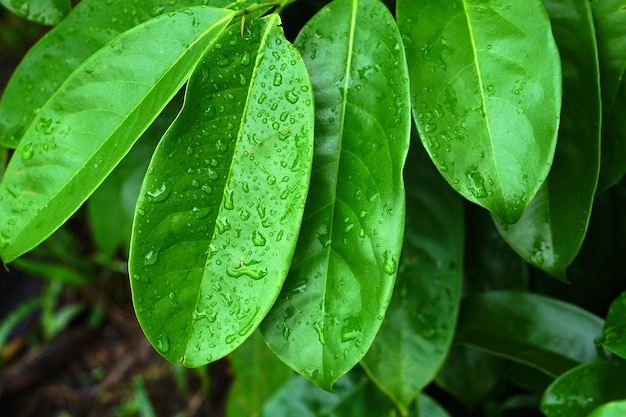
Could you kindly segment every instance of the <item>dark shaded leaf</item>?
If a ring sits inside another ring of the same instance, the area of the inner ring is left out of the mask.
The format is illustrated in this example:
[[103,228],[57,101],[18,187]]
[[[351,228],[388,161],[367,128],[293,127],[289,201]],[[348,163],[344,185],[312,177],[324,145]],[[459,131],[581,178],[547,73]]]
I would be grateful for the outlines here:
[[608,312],[604,328],[604,337],[602,343],[605,347],[615,354],[625,359],[626,359],[626,292],[623,292],[617,299],[613,301]]

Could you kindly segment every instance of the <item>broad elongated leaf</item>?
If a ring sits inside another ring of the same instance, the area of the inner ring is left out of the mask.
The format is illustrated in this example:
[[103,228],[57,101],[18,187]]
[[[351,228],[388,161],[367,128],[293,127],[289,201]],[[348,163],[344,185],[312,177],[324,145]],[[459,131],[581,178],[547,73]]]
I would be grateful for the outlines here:
[[604,339],[602,343],[605,347],[615,354],[625,359],[626,359],[626,292],[624,292],[615,300],[611,304],[606,320],[604,328]]
[[413,98],[413,114],[422,140],[432,159],[445,179],[466,198],[488,209],[507,223],[516,223],[547,176],[553,157],[560,111],[561,87],[559,58],[548,18],[540,0],[517,2],[493,2],[458,0],[444,2],[437,0],[397,0],[397,14],[407,51]]
[[626,401],[614,401],[606,404],[597,408],[591,413],[587,417],[621,417],[626,415]]
[[592,360],[597,357],[594,339],[601,334],[603,322],[600,318],[571,304],[530,293],[500,291],[469,296],[463,301],[457,332],[457,341],[506,358],[520,362],[538,369],[550,376],[556,376],[580,363]]
[[277,302],[262,325],[262,331],[270,347],[283,361],[321,387],[327,389],[365,355],[380,326],[392,293],[400,252],[404,222],[404,194],[402,171],[410,137],[408,76],[400,37],[391,15],[379,0],[337,0],[328,5],[307,23],[295,41],[312,76],[316,102],[316,147],[310,194],[296,252],[288,278]]
[[[107,43],[120,34],[156,16],[182,8],[206,4],[207,0],[173,0],[165,2],[161,0],[143,0],[139,2],[131,2],[124,0],[113,0],[104,2],[100,0],[82,0],[63,22],[53,29],[32,48],[19,65],[5,89],[0,104],[0,145],[15,148],[41,108],[60,87],[72,72]],[[217,7],[243,8],[256,2],[251,0],[211,0],[210,5]],[[29,4],[40,3],[28,0]]]
[[293,375],[292,371],[271,352],[262,338],[260,332],[255,332],[250,338],[230,355],[230,360],[235,376],[235,380],[229,391],[226,415],[228,417],[252,417],[259,416],[265,402],[269,400],[276,391],[289,382]]
[[410,162],[404,172],[407,195],[407,217],[403,253],[400,259],[398,276],[393,296],[379,333],[362,363],[371,377],[392,399],[404,416],[408,412],[409,406],[424,387],[435,377],[447,355],[454,333],[461,295],[464,230],[462,198],[449,187],[433,167],[421,145],[416,143],[408,158]]
[[626,384],[624,384],[624,375],[626,375],[626,362],[620,361],[611,362],[603,361],[596,361],[578,366],[562,375],[552,383],[544,393],[541,403],[541,411],[548,417],[585,417],[597,407],[605,403],[626,398]]
[[0,4],[19,16],[31,21],[47,25],[56,25],[68,14],[71,8],[71,2],[68,0],[0,0]]
[[599,185],[599,189],[603,190],[617,183],[623,176],[626,171],[626,126],[623,122],[626,115],[626,81],[624,77],[626,73],[626,2],[622,0],[593,0],[591,3],[596,30],[600,62],[603,115],[601,165]]
[[558,278],[565,280],[565,270],[578,253],[586,233],[599,171],[600,129],[601,110],[598,59],[590,3],[586,0],[569,0],[565,1],[543,0],[550,16],[554,35],[558,44],[563,68],[563,104],[559,138],[553,166],[548,178],[519,221],[511,226],[494,218],[502,236],[524,260]]
[[232,25],[202,60],[189,83],[184,108],[157,148],[140,192],[134,224],[129,266],[134,304],[139,321],[147,337],[166,358],[192,366],[202,365],[225,356],[242,343],[254,331],[277,297],[284,282],[295,247],[307,194],[313,151],[314,116],[312,87],[305,67],[296,49],[284,39],[277,14],[246,26],[242,38],[239,25]]
[[113,41],[87,61],[71,75],[39,111],[36,120],[29,126],[8,167],[0,187],[0,217],[7,220],[0,223],[0,254],[4,262],[9,262],[38,244],[48,236],[76,210],[112,170],[186,80],[204,51],[231,20],[234,12],[216,8],[196,7],[152,20],[134,28]]

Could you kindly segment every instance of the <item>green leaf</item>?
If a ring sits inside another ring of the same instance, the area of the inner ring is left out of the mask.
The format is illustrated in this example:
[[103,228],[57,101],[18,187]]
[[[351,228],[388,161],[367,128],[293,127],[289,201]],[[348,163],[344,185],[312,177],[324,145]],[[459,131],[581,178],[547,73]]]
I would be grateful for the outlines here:
[[410,139],[410,124],[408,76],[400,36],[392,16],[380,0],[336,0],[325,7],[305,25],[296,41],[311,74],[316,100],[316,129],[314,166],[304,220],[292,266],[281,295],[262,326],[262,331],[270,347],[283,361],[321,387],[330,390],[334,382],[356,364],[367,352],[380,326],[392,294],[402,242],[404,223],[404,193],[402,170]]
[[426,148],[443,177],[466,198],[488,209],[508,224],[517,221],[544,181],[550,168],[555,148],[561,101],[561,83],[559,57],[548,18],[540,0],[517,2],[471,2],[460,0],[444,2],[437,0],[397,0],[397,14],[407,51],[413,97],[413,115]]
[[544,393],[541,403],[541,411],[548,417],[585,417],[595,408],[605,403],[626,398],[626,384],[624,384],[624,376],[626,372],[626,362],[618,361],[611,362],[603,361],[596,361],[578,366],[565,373],[553,382]]
[[594,339],[601,334],[603,322],[600,318],[571,304],[530,293],[498,291],[469,296],[463,301],[457,331],[457,341],[480,349],[533,367],[553,377],[580,363],[592,360],[597,357]]
[[325,392],[300,376],[296,376],[270,399],[263,408],[262,416],[269,417],[395,417],[396,414],[391,403],[376,387],[368,378],[355,370],[337,381],[334,387],[334,393]]
[[34,247],[46,238],[74,212],[106,177],[184,83],[204,51],[231,20],[234,12],[214,8],[196,7],[154,19],[130,30],[104,47],[77,69],[39,111],[36,120],[30,125],[10,162],[0,187],[0,217],[7,220],[0,223],[0,254],[4,262],[9,262]]
[[623,122],[626,112],[626,82],[624,78],[626,71],[626,2],[622,0],[593,0],[591,3],[595,25],[600,63],[603,115],[601,165],[599,185],[599,190],[604,190],[618,183],[626,171],[626,126]]
[[543,0],[550,16],[555,38],[559,47],[563,69],[563,105],[558,144],[552,169],[546,181],[519,221],[511,226],[494,218],[503,237],[522,258],[533,265],[562,280],[566,280],[565,270],[578,253],[586,233],[599,171],[600,129],[601,110],[598,59],[590,3],[586,0],[571,0],[565,1]]
[[416,403],[417,415],[419,417],[450,417],[450,414],[440,405],[428,395],[422,394],[419,399]]
[[293,374],[291,370],[278,359],[267,347],[259,332],[255,332],[249,339],[231,354],[230,359],[235,378],[228,395],[226,417],[252,417],[259,416],[264,403],[270,399],[273,394],[290,380]]
[[57,25],[70,11],[72,3],[68,0],[0,0],[1,4],[12,12],[21,17],[30,21],[46,25]]
[[617,299],[612,302],[608,312],[604,328],[604,337],[602,343],[605,347],[615,354],[625,359],[626,359],[626,292],[623,292]]
[[182,362],[187,366],[199,366],[223,357],[242,343],[256,328],[280,292],[294,251],[306,199],[312,160],[314,116],[312,87],[305,67],[296,49],[284,39],[277,14],[246,26],[242,38],[239,25],[233,25],[205,55],[189,83],[184,108],[157,148],[151,162],[139,196],[132,236],[129,266],[135,310],[146,336],[167,359]]
[[420,392],[437,374],[444,361],[453,338],[461,296],[464,233],[463,206],[461,198],[449,187],[433,167],[420,143],[416,143],[409,155],[404,173],[407,192],[407,216],[403,252],[400,259],[398,277],[392,299],[379,333],[362,363],[370,376],[392,399],[402,414],[406,415],[409,406]]
[[623,417],[626,413],[626,401],[615,401],[606,404],[597,408],[591,413],[586,417]]
[[455,345],[451,349],[444,365],[436,379],[438,385],[468,407],[473,407],[485,399],[494,389],[501,380],[500,374],[503,363],[502,359],[470,347]]
[[[124,0],[83,0],[72,11],[67,18],[40,40],[28,53],[18,67],[7,85],[0,102],[0,144],[10,148],[15,148],[41,108],[62,85],[72,72],[106,44],[122,33],[159,15],[171,12],[184,7],[199,6],[205,4],[207,0],[173,0],[165,2],[161,0],[143,0],[139,2],[131,2]],[[254,2],[250,0],[212,0],[211,5],[218,7],[233,7],[238,8]]]

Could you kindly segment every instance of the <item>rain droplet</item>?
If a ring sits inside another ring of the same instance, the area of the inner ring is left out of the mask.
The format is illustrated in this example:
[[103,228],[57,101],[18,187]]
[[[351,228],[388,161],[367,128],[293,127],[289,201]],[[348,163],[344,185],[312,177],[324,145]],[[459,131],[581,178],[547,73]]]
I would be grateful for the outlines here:
[[293,104],[297,103],[299,97],[292,91],[286,91],[285,93],[285,97],[289,102]]
[[217,60],[217,65],[221,67],[227,67],[232,61],[228,58],[223,55],[220,55]]
[[147,266],[151,266],[157,263],[158,261],[158,252],[153,249],[151,249],[145,256],[144,261],[144,265]]
[[32,144],[28,144],[26,145],[25,145],[22,151],[22,158],[25,160],[30,160],[33,156],[34,152]]
[[484,183],[484,180],[481,174],[476,170],[470,170],[466,175],[469,181],[468,188],[473,195],[478,198],[483,198],[488,196]]
[[225,192],[224,208],[228,210],[232,210],[234,209],[233,196],[233,191],[231,190],[229,190]]
[[282,76],[280,73],[276,72],[274,76],[273,85],[276,86],[280,86],[282,83]]
[[253,238],[252,236],[253,244],[256,246],[264,246],[266,243],[266,239],[261,232],[255,230],[253,233]]
[[249,65],[251,57],[250,54],[251,53],[245,52],[243,56],[241,58],[240,63],[245,66]]
[[171,192],[171,188],[167,182],[162,182],[160,186],[157,188],[147,192],[148,200],[153,203],[158,203],[166,200],[169,196]]
[[169,339],[167,335],[161,335],[157,341],[157,345],[156,347],[160,352],[165,353],[169,351],[170,347]]
[[245,275],[255,280],[259,280],[266,276],[268,272],[266,267],[261,268],[256,266],[259,262],[252,261],[249,266],[242,262],[234,268],[230,268],[226,270],[227,275],[236,278],[240,277]]
[[265,93],[262,93],[258,100],[259,105],[260,104],[264,104],[262,103],[266,100],[267,96]]
[[392,275],[396,272],[397,268],[397,263],[390,251],[386,251],[382,254],[384,258],[383,269],[387,274]]

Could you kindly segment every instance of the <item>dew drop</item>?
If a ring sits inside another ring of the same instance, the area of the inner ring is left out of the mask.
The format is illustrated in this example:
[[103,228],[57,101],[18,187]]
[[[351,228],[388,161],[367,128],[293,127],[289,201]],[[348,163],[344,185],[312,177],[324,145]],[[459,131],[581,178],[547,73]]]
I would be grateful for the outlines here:
[[169,339],[167,335],[161,335],[157,341],[157,345],[156,347],[160,352],[165,353],[169,351],[170,347]]
[[293,104],[297,103],[299,97],[292,91],[286,91],[285,93],[285,97],[289,102]]
[[267,97],[268,96],[264,93],[262,93],[258,100],[259,105],[260,104],[263,104]]
[[148,200],[153,203],[157,203],[165,201],[169,196],[171,192],[171,188],[167,182],[162,182],[159,187],[147,192]]
[[396,272],[397,268],[397,263],[390,251],[385,251],[383,254],[384,260],[383,265],[383,269],[387,274],[392,275]]
[[155,265],[158,261],[158,256],[159,258],[158,252],[153,249],[152,249],[145,255],[144,261],[144,265],[146,266],[150,266]]
[[263,267],[258,267],[258,261],[252,261],[249,266],[242,262],[233,268],[229,268],[226,272],[229,277],[238,278],[245,275],[255,280],[259,280],[265,277],[268,273],[267,268]]
[[229,210],[233,210],[234,208],[233,195],[233,191],[228,189],[225,193],[224,206],[225,209]]
[[34,152],[32,144],[28,144],[26,145],[25,145],[22,151],[22,158],[25,160],[30,160],[33,156]]
[[280,73],[276,72],[274,75],[273,85],[276,86],[280,86],[282,83],[282,76]]
[[245,66],[249,65],[251,58],[250,54],[249,52],[245,52],[244,55],[242,55],[240,62],[241,64]]
[[262,233],[258,231],[255,230],[253,233],[252,241],[255,246],[264,246],[266,243],[266,239]]

